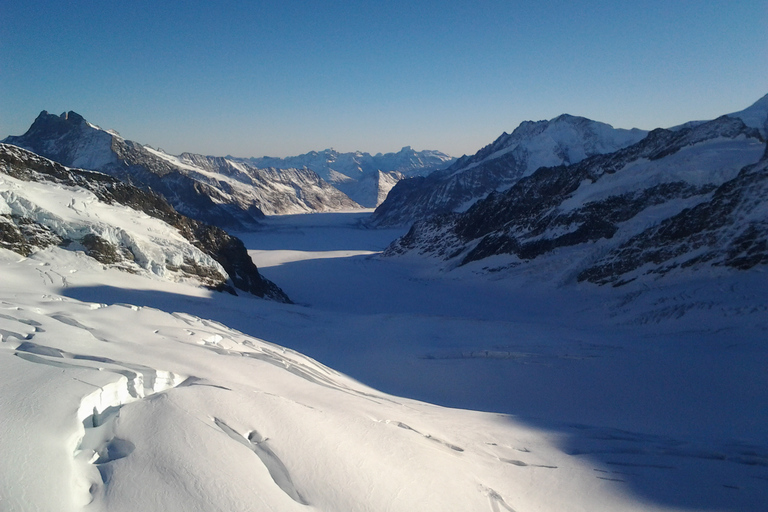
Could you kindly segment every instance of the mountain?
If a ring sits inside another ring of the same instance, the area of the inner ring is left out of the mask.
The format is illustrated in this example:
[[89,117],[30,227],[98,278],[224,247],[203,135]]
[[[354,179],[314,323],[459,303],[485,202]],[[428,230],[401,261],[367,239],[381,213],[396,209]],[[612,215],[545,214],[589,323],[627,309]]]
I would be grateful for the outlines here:
[[424,177],[401,181],[391,191],[387,198],[376,210],[372,218],[372,224],[379,226],[404,225],[436,214],[463,211],[492,192],[505,189],[542,166],[566,165],[576,163],[592,155],[609,153],[637,142],[646,136],[647,132],[637,129],[628,130],[616,129],[607,124],[565,114],[549,121],[524,122],[510,134],[504,133],[495,141],[472,156],[464,156],[447,168]]
[[99,171],[140,187],[149,188],[160,194],[181,213],[197,220],[224,227],[241,228],[255,225],[266,213],[295,213],[353,208],[359,206],[309,170],[280,171],[273,169],[257,169],[251,166],[225,159],[186,154],[180,158],[123,138],[117,132],[104,130],[88,122],[78,114],[71,112],[56,116],[43,111],[24,135],[7,137],[3,142],[18,146],[67,166]]
[[219,180],[227,186],[248,197],[257,204],[260,210],[268,215],[292,213],[307,213],[359,208],[360,206],[311,170],[291,168],[283,169],[271,168],[259,168],[226,158],[187,153],[174,157],[162,153],[162,157],[189,169],[193,176],[202,181]]
[[602,284],[608,283],[621,284],[649,273],[662,274],[678,268],[694,267],[706,264],[716,267],[730,267],[740,269],[747,269],[760,265],[768,265],[768,164],[768,147],[760,162],[743,168],[736,177],[715,189],[709,199],[668,218],[630,238],[599,258],[577,276],[579,280],[586,280]]
[[690,267],[715,266],[745,268],[768,262],[768,225],[765,221],[766,205],[766,165],[765,140],[757,129],[746,126],[739,117],[724,116],[713,121],[674,130],[656,129],[640,142],[608,154],[589,157],[576,164],[541,168],[522,178],[506,191],[493,193],[463,213],[451,213],[415,223],[409,233],[389,246],[385,254],[421,253],[437,257],[453,268],[474,263],[487,271],[558,268],[559,279],[621,284],[645,275],[658,275]]
[[[368,230],[347,218],[342,236],[339,217],[363,218],[369,212],[273,218],[261,232],[249,234],[265,251],[296,301],[311,307],[212,293],[197,286],[115,271],[78,252],[51,247],[24,257],[0,247],[0,509],[4,512],[126,512],[299,511],[483,512],[528,511],[665,512],[729,510],[764,512],[768,497],[768,444],[765,438],[768,399],[767,288],[759,268],[706,282],[662,284],[642,289],[583,286],[542,291],[491,278],[465,279],[421,273],[424,267],[367,257],[388,237],[389,230]],[[22,182],[18,189],[45,205],[59,202],[33,192],[36,182]],[[83,197],[70,186],[45,190],[77,199]],[[88,210],[77,200],[74,209],[103,218],[101,207]]]
[[396,153],[372,154],[361,152],[340,153],[330,148],[320,152],[313,151],[302,155],[285,158],[265,157],[235,160],[249,163],[257,167],[272,167],[281,169],[298,168],[307,168],[313,170],[326,181],[332,184],[364,207],[376,207],[382,202],[396,182],[407,177],[425,176],[435,171],[443,169],[456,160],[438,151],[427,150],[418,152],[407,146]]
[[163,198],[152,192],[139,189],[102,173],[69,168],[12,145],[0,144],[0,246],[25,256],[50,247],[82,252],[101,264],[128,272],[174,281],[192,280],[210,288],[235,293],[235,289],[282,302],[290,302],[287,296],[274,284],[261,276],[249,256],[242,242],[216,227],[207,225],[179,214]]

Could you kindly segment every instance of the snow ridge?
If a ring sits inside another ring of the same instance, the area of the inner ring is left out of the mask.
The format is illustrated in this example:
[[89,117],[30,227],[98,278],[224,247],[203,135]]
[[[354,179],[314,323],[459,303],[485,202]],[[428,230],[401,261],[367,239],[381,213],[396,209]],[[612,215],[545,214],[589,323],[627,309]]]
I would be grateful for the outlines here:
[[738,118],[742,120],[745,125],[758,129],[764,138],[768,138],[768,94],[765,95],[749,107],[741,111],[729,114],[730,117]]

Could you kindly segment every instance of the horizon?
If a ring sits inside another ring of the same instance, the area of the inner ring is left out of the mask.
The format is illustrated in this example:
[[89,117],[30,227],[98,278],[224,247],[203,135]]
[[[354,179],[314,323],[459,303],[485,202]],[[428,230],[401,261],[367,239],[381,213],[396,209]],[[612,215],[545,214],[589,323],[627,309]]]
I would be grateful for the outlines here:
[[156,5],[148,2],[102,6],[97,10],[82,0],[63,5],[48,0],[9,6],[0,22],[0,88],[8,100],[0,105],[0,137],[23,134],[42,110],[54,113],[75,111],[93,124],[175,155],[185,152],[243,158],[269,156],[280,158],[330,149],[340,152],[391,153],[408,146],[418,151],[435,150],[456,157],[472,154],[526,120],[552,119],[565,112],[626,129],[668,127],[742,110],[768,93],[768,33],[768,4],[755,1],[710,2],[706,5],[588,1],[575,5],[557,0],[530,6],[494,0],[473,7],[458,1],[409,3],[338,2],[330,6],[310,1],[264,2],[257,6],[239,3],[226,10],[201,2]]

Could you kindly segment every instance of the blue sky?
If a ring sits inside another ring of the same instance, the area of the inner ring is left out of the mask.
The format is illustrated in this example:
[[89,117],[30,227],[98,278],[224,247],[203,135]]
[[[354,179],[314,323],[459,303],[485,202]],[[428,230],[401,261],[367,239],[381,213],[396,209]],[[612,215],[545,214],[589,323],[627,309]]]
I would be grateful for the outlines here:
[[348,1],[292,0],[252,2],[154,1],[135,0],[127,2],[9,0],[0,9],[0,137],[22,134],[42,109],[57,114],[72,109],[102,127],[115,129],[127,138],[177,154],[186,151],[215,155],[286,156],[332,147],[340,151],[389,152],[410,144],[416,149],[437,149],[456,156],[473,153],[524,120],[550,119],[566,111],[626,128],[663,127],[741,110],[768,92],[768,4],[765,0],[567,1]]

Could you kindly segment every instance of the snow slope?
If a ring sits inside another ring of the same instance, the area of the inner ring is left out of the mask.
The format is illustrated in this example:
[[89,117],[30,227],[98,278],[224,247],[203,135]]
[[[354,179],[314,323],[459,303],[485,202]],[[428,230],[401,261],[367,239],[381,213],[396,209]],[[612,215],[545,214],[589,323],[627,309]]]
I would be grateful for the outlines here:
[[[69,253],[55,249],[27,260],[0,249],[4,280],[0,298],[0,365],[4,379],[0,416],[4,434],[0,442],[0,493],[4,510],[163,510],[167,511],[294,510],[506,510],[537,507],[565,510],[575,501],[594,510],[645,510],[607,480],[595,479],[586,463],[563,454],[549,438],[507,416],[448,409],[390,396],[366,387],[302,355],[183,312],[171,314],[147,307],[86,303],[60,296],[61,275],[94,274],[95,270]],[[124,278],[107,272],[104,277],[125,287]]]
[[[585,283],[564,288],[556,283],[567,254],[532,272],[498,278],[496,274],[479,275],[467,267],[443,274],[421,258],[392,259],[372,257],[370,251],[379,252],[399,230],[361,230],[367,214],[269,218],[267,234],[245,239],[262,271],[308,308],[279,327],[258,321],[265,338],[293,347],[380,389],[444,405],[515,414],[515,419],[555,435],[563,452],[591,462],[594,478],[611,478],[620,488],[629,488],[647,510],[657,506],[689,510],[761,510],[767,495],[765,459],[745,459],[747,453],[765,456],[766,394],[766,277],[760,270],[738,273],[701,272],[649,285],[636,283],[620,288],[601,288]],[[576,502],[556,510],[592,510]],[[232,315],[222,314],[221,319],[237,323]]]
[[[764,275],[752,272],[743,280],[723,280],[716,285],[686,282],[666,290],[611,292],[584,285],[569,291],[552,287],[524,288],[471,275],[445,277],[418,264],[392,265],[391,260],[372,258],[395,232],[362,228],[367,212],[269,218],[265,230],[247,241],[270,278],[284,277],[286,289],[302,306],[231,296],[108,269],[76,253],[52,247],[25,257],[0,249],[0,371],[4,377],[0,399],[0,497],[3,510],[147,510],[500,511],[761,510],[768,496],[768,452],[765,440],[765,313],[752,310],[765,301]],[[487,413],[441,407],[381,392],[359,383],[360,379],[433,399],[496,412]],[[275,342],[315,354],[350,369],[358,382]],[[700,304],[681,316],[675,309]]]
[[729,114],[730,117],[739,118],[748,126],[758,129],[764,138],[768,138],[768,93],[749,107],[741,111]]

